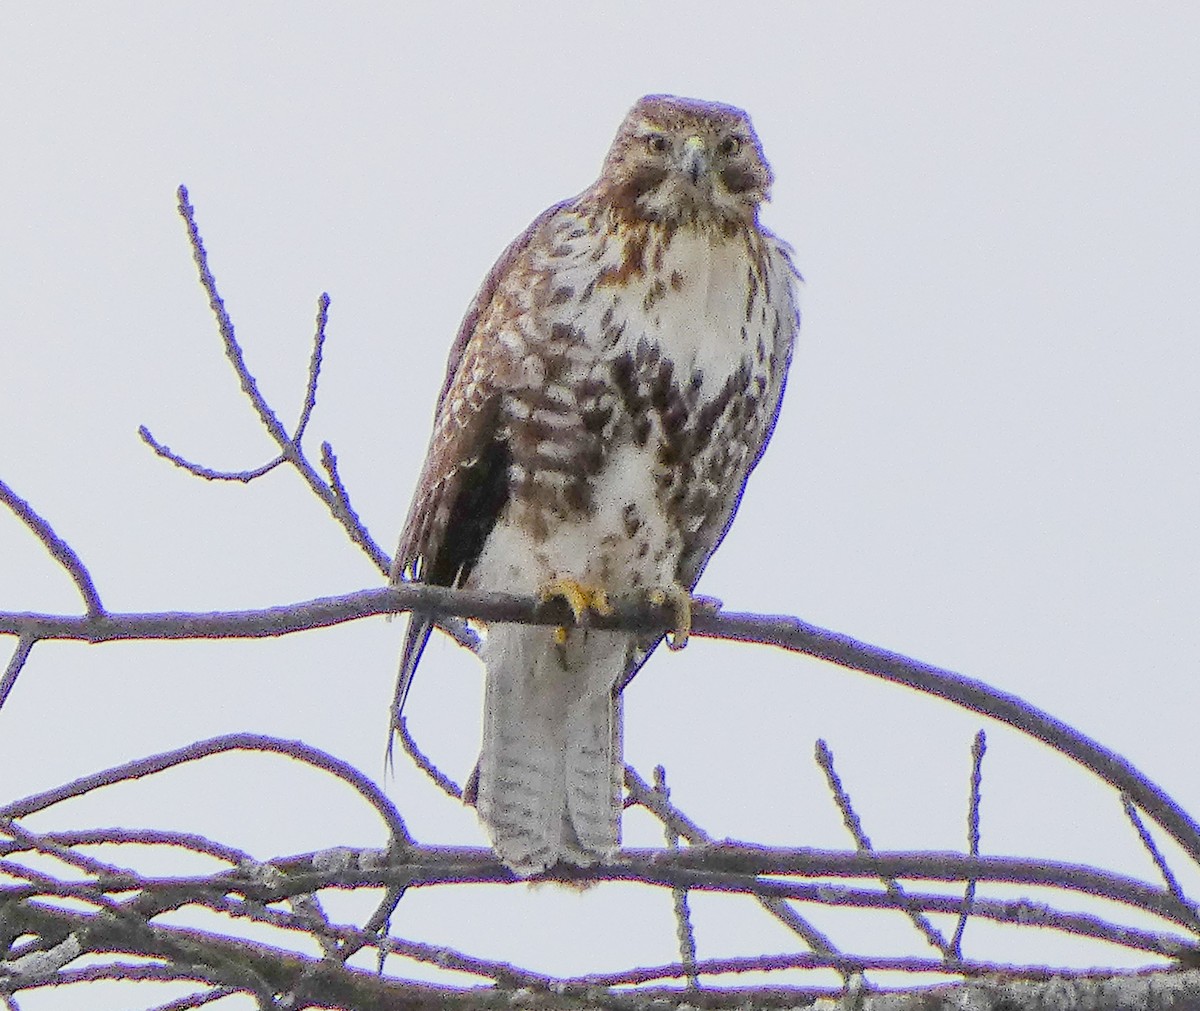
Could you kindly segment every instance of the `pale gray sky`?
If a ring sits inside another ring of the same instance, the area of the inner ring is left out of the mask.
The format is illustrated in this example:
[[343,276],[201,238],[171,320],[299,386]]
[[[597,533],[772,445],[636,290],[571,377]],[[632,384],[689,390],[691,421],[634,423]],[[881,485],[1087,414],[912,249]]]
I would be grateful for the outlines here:
[[[545,2],[510,6],[376,5],[6,5],[0,15],[0,306],[0,472],[82,553],[111,609],[212,609],[279,604],[375,584],[378,577],[295,478],[281,471],[249,487],[204,484],[155,459],[135,435],[143,422],[174,449],[215,467],[248,468],[273,454],[226,366],[173,204],[176,185],[188,184],[220,285],[260,385],[288,419],[300,405],[317,294],[333,295],[325,376],[310,441],[332,440],[359,512],[390,550],[420,465],[447,349],[466,304],[499,251],[544,207],[588,185],[625,110],[642,93],[663,91],[733,103],[751,112],[778,180],[765,222],[792,243],[804,278],[802,331],[779,427],[731,534],[700,586],[735,609],[786,612],[962,672],[1030,700],[1122,753],[1199,813],[1196,664],[1200,651],[1200,345],[1195,336],[1200,268],[1200,13],[1190,4],[1008,2],[999,5],[899,2],[612,5],[604,13]],[[811,757],[814,738],[827,738],[876,846],[960,848],[971,734],[987,726],[983,850],[1088,861],[1153,878],[1114,796],[1015,733],[855,674],[769,652],[698,642],[682,654],[656,657],[627,694],[627,757],[645,773],[664,762],[678,803],[714,835],[788,845],[849,846]],[[1,795],[16,797],[116,762],[234,729],[300,737],[378,776],[402,622],[376,621],[274,642],[222,645],[39,646],[0,717]],[[426,892],[404,900],[396,932],[559,973],[675,960],[669,895],[612,887],[577,895],[546,888]],[[156,824],[193,829],[267,857],[329,845],[380,845],[378,823],[344,794],[271,758],[224,759],[84,800],[32,825]],[[477,750],[481,676],[469,655],[435,641],[408,703],[413,730],[451,776],[465,778]],[[13,518],[0,513],[0,608],[76,611],[74,588]],[[793,943],[747,900],[694,898],[702,957],[788,949]],[[404,765],[388,788],[422,841],[480,844],[476,823]],[[1126,959],[1113,951],[971,926],[971,954],[1092,964]],[[910,929],[817,910],[813,917],[851,951],[921,950]],[[129,1007],[127,993],[29,994],[23,1008]],[[660,838],[648,818],[626,818],[626,842],[650,846]]]

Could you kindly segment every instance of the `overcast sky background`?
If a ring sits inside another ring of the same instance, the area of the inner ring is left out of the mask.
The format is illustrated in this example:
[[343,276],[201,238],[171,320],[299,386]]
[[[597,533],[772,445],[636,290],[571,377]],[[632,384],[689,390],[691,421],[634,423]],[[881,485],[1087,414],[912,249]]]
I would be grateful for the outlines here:
[[[604,13],[547,3],[480,7],[186,4],[6,5],[0,10],[0,472],[82,554],[111,610],[208,610],[277,605],[379,584],[380,576],[294,475],[281,470],[249,486],[202,483],[154,457],[135,434],[142,423],[175,450],[215,468],[251,468],[275,453],[230,375],[175,209],[175,187],[188,185],[217,278],[260,386],[288,420],[301,404],[317,295],[333,296],[324,376],[308,445],[331,439],[356,506],[378,541],[392,550],[420,465],[448,348],[465,307],[500,250],[543,208],[588,186],[627,107],[643,93],[667,92],[733,103],[750,111],[778,180],[764,222],[793,244],[804,280],[802,329],[779,427],[730,535],[700,585],[732,609],[785,612],[973,676],[1029,700],[1117,750],[1200,815],[1197,659],[1200,655],[1200,345],[1195,337],[1200,269],[1200,12],[1190,3],[843,3],[610,5]],[[627,692],[626,757],[646,775],[664,762],[678,804],[713,835],[782,845],[851,846],[811,757],[814,739],[826,738],[877,847],[962,848],[971,735],[986,726],[982,849],[1081,861],[1155,879],[1112,793],[1013,731],[859,675],[770,651],[695,641],[682,655],[658,655]],[[246,730],[304,739],[379,778],[402,622],[378,620],[268,643],[39,645],[0,716],[0,798],[18,797],[109,765],[223,732]],[[31,828],[128,824],[192,829],[266,857],[330,846],[382,846],[380,823],[345,791],[273,757],[227,757],[105,792],[28,821]],[[404,899],[394,931],[551,973],[597,971],[677,960],[669,894],[609,885],[578,894],[550,888],[430,889]],[[462,782],[478,749],[481,672],[469,654],[435,640],[408,702],[413,731],[450,776]],[[0,512],[0,610],[79,611],[75,588],[16,520]],[[700,957],[796,949],[749,900],[694,896]],[[403,762],[386,786],[421,841],[480,845],[478,824]],[[1138,963],[1119,951],[971,924],[968,955],[1086,965]],[[815,909],[812,917],[848,951],[928,953],[905,923]],[[22,1008],[138,1007],[176,992],[103,988],[23,995]],[[627,816],[626,843],[654,846],[662,837],[650,818]]]

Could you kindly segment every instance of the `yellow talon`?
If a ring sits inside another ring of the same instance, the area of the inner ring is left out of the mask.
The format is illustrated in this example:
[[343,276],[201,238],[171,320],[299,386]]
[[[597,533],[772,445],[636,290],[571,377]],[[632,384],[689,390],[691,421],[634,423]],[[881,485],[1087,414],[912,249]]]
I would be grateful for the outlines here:
[[[586,586],[574,579],[560,578],[551,581],[540,588],[538,596],[540,601],[544,602],[556,598],[561,598],[568,604],[577,624],[582,623],[584,616],[589,609],[603,616],[611,615],[613,610],[605,590]],[[567,644],[568,628],[560,626],[555,629],[554,637],[556,644],[561,646]]]
[[675,651],[681,650],[686,646],[691,632],[693,603],[701,603],[700,599],[693,598],[692,593],[678,583],[666,587],[653,589],[648,594],[649,601],[656,606],[671,605],[674,619],[674,629],[666,634],[667,645],[670,650]]

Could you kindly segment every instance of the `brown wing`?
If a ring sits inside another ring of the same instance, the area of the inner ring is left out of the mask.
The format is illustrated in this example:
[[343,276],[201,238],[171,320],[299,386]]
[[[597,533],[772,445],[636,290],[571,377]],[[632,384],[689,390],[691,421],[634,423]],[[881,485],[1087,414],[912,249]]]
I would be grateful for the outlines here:
[[[448,586],[462,586],[479,557],[487,537],[508,500],[510,455],[500,419],[500,393],[493,358],[500,348],[482,328],[499,289],[544,224],[565,205],[560,203],[543,212],[503,253],[485,279],[464,318],[450,352],[446,375],[436,404],[433,433],[391,570],[392,584],[408,580]],[[432,620],[414,611],[407,631],[393,706],[393,725],[397,722],[423,650],[432,629]]]
[[[449,355],[446,375],[437,399],[433,432],[427,454],[392,567],[391,582],[413,579],[445,585],[456,585],[467,575],[449,567],[456,556],[470,571],[487,531],[457,529],[467,501],[455,507],[464,489],[470,499],[481,494],[480,484],[487,484],[486,475],[496,476],[493,442],[499,440],[498,403],[499,390],[495,385],[495,370],[487,367],[488,356],[494,352],[483,334],[474,342],[479,325],[496,297],[497,290],[546,221],[565,205],[559,204],[548,209],[508,246],[488,274],[465,315]],[[466,543],[452,548],[443,558],[444,542],[464,539],[468,541],[479,539],[473,558]],[[485,500],[472,504],[493,506],[492,524],[504,503],[498,502]]]

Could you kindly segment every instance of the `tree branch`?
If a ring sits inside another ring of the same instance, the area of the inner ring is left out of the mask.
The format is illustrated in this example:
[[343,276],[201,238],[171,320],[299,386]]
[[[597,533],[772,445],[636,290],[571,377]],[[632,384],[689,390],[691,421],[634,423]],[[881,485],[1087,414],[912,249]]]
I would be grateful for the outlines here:
[[29,503],[18,495],[7,483],[0,479],[0,500],[30,529],[51,555],[67,572],[74,582],[84,602],[88,616],[93,618],[102,615],[104,609],[92,578],[86,567],[74,549],[54,531],[50,524],[37,513]]
[[[788,616],[743,614],[698,609],[693,617],[692,635],[768,645],[815,657],[921,691],[1015,727],[1081,764],[1129,798],[1169,833],[1196,862],[1200,864],[1200,827],[1176,802],[1125,759],[1029,703],[957,673],[930,665]],[[542,601],[501,593],[484,593],[417,584],[406,584],[255,611],[198,613],[106,614],[86,617],[0,612],[0,634],[100,642],[129,639],[259,638],[334,625],[371,616],[419,609],[436,617],[459,616],[484,620],[559,626],[575,624],[569,609],[561,600]],[[611,616],[587,613],[585,620],[590,627],[662,632],[674,621],[669,609],[630,599],[618,602]]]

